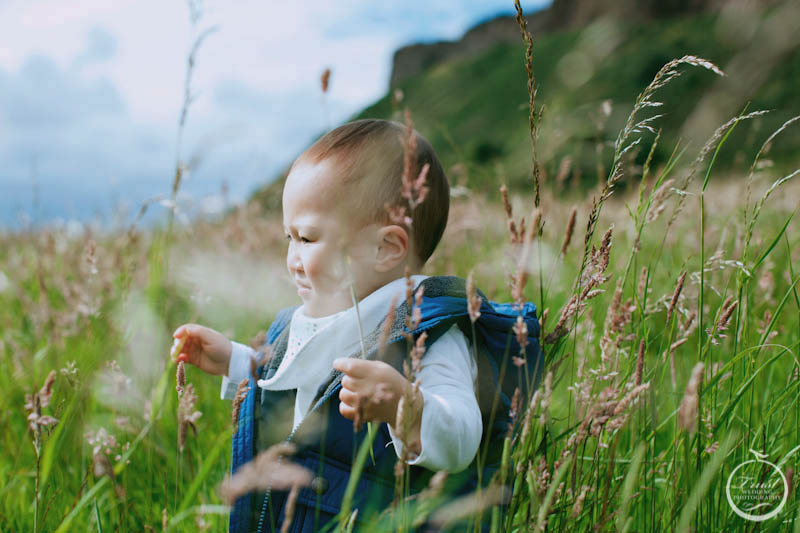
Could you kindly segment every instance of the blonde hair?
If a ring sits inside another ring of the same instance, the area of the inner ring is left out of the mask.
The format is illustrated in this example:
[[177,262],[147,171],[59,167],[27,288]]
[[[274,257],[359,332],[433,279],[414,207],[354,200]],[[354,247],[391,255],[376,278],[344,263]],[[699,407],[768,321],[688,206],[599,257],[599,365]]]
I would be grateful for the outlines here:
[[[294,162],[293,167],[300,162],[318,163],[330,157],[335,163],[340,186],[357,189],[357,193],[352,195],[352,214],[367,223],[396,223],[404,226],[411,239],[412,248],[421,265],[425,263],[438,245],[447,223],[449,208],[449,185],[440,161],[430,143],[415,130],[416,150],[415,157],[411,157],[412,167],[410,171],[411,178],[415,179],[425,164],[429,165],[426,179],[427,193],[423,201],[411,209],[407,200],[403,195],[403,177],[407,127],[400,123],[376,119],[364,119],[348,123],[325,134],[310,147]],[[392,220],[387,207],[405,206],[407,215],[412,219],[411,226]]]

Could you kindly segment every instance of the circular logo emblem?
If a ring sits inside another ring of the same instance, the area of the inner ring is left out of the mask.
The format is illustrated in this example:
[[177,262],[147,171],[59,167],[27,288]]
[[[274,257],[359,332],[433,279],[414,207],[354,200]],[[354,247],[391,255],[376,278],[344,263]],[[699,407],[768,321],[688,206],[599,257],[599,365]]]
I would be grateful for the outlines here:
[[780,468],[765,459],[767,456],[754,450],[750,449],[755,458],[742,463],[733,470],[727,479],[726,494],[728,502],[736,514],[747,520],[756,521],[764,521],[776,516],[782,510],[788,499],[788,484],[784,475]]

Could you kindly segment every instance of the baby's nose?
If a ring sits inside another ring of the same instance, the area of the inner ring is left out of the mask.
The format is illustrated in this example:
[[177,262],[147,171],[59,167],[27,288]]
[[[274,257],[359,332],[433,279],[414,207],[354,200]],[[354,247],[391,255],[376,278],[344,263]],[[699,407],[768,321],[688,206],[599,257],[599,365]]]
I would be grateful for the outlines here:
[[299,255],[293,252],[292,246],[290,246],[287,256],[287,265],[291,273],[302,272],[302,262]]

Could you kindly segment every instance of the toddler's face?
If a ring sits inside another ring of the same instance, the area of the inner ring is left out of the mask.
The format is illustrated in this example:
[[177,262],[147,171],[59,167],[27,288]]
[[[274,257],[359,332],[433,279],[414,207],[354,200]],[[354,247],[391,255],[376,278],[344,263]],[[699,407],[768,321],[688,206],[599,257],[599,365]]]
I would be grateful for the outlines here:
[[[363,288],[374,283],[376,273],[373,267],[378,226],[374,224],[363,226],[356,225],[351,206],[355,203],[347,198],[346,189],[336,186],[334,164],[329,159],[316,163],[297,163],[287,178],[283,193],[283,225],[288,240],[287,267],[297,287],[298,293],[304,304],[305,315],[316,317],[326,316],[353,306],[349,286],[350,272],[355,285],[357,297],[362,297]],[[346,260],[346,255],[350,256],[350,265]]]

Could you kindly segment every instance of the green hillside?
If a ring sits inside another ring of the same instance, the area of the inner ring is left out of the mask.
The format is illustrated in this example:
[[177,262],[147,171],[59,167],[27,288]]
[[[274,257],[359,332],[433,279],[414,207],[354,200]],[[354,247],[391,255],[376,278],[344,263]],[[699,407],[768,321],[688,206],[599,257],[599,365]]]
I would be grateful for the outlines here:
[[[664,161],[680,139],[691,145],[686,157],[691,158],[714,129],[742,110],[771,109],[771,113],[736,130],[728,144],[740,152],[721,154],[718,168],[735,161],[748,163],[767,135],[800,110],[795,94],[800,78],[800,49],[797,45],[785,47],[778,58],[758,51],[768,25],[764,22],[744,40],[739,29],[714,14],[655,21],[626,27],[620,23],[597,22],[584,29],[534,36],[534,73],[538,88],[537,103],[546,106],[539,144],[540,160],[548,177],[556,176],[565,156],[572,158],[567,184],[594,185],[599,175],[608,171],[615,137],[627,118],[637,94],[652,80],[655,73],[669,60],[690,54],[708,59],[727,71],[728,64],[741,64],[755,54],[766,80],[720,78],[705,69],[682,67],[684,75],[657,93],[664,105],[648,112],[666,114],[654,124],[664,129],[655,162]],[[394,102],[393,91],[354,117],[394,118],[400,121],[402,108],[408,107],[418,130],[434,144],[453,181],[477,190],[495,190],[501,179],[515,189],[529,184],[530,150],[524,44],[520,38],[519,44],[498,44],[483,54],[440,64],[401,84],[402,102]],[[800,131],[786,133],[769,154],[777,164],[787,160],[800,143]],[[279,182],[255,195],[268,205],[275,205]],[[683,127],[691,115],[702,112],[704,107],[713,107],[713,113],[700,116],[699,125],[687,131]],[[601,108],[604,101],[611,100],[611,115],[604,121]],[[649,148],[649,140],[636,156],[640,162]]]

